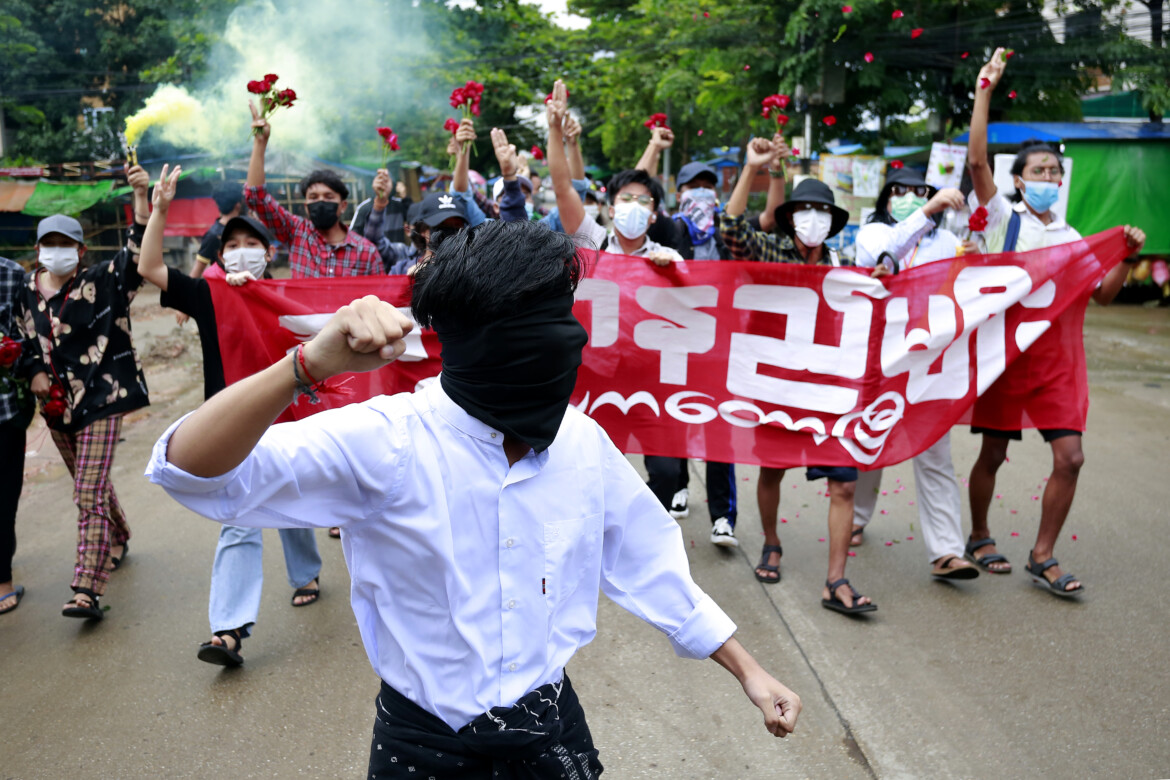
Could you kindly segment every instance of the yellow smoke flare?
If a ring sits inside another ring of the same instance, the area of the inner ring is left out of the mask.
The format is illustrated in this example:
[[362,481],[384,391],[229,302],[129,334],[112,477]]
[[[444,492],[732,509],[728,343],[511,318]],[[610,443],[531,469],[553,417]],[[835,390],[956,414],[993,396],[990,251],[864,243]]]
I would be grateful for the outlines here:
[[161,87],[150,97],[146,100],[144,108],[126,120],[125,137],[128,145],[137,146],[144,132],[149,128],[155,126],[162,126],[194,121],[201,115],[202,105],[182,87],[167,85]]

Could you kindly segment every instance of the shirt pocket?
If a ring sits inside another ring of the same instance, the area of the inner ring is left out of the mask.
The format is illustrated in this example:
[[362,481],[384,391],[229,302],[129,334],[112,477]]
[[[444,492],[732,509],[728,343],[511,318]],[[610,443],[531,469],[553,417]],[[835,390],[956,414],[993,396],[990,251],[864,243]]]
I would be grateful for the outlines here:
[[600,564],[598,559],[601,537],[601,513],[595,513],[577,518],[565,520],[546,520],[543,524],[543,543],[544,565],[542,588],[547,608],[552,612],[567,602],[581,587],[595,587],[599,577]]

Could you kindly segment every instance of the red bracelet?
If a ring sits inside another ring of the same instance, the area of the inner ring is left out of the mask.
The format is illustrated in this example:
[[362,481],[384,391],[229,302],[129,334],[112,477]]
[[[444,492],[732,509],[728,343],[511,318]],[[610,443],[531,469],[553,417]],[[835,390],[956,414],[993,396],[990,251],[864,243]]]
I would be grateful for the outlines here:
[[306,365],[303,355],[305,345],[301,344],[297,348],[296,357],[302,372],[309,386],[319,386],[321,383],[314,379],[308,371]]

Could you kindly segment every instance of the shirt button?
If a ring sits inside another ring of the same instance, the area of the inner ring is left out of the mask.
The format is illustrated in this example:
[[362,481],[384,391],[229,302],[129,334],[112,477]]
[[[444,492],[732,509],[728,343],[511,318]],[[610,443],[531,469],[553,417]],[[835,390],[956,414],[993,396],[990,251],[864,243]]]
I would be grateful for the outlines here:
[[516,604],[516,600],[509,600],[507,604],[507,608],[510,610],[515,608]]
[[492,434],[491,432],[491,438],[493,438],[493,439],[497,438],[498,433],[493,432]]
[[517,667],[517,664],[513,662],[513,663],[509,664],[509,668],[508,666],[509,671],[516,671]]
[[510,538],[505,541],[505,546],[509,548],[513,547],[514,543],[514,539]]

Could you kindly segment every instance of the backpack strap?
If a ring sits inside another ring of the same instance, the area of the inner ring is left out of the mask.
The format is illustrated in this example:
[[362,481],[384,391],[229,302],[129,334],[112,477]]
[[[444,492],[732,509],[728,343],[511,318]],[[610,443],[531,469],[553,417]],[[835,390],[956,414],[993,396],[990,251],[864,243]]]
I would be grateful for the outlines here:
[[1009,219],[1003,247],[1001,251],[1006,252],[1015,252],[1020,231],[1022,219],[1019,212],[1013,210]]

